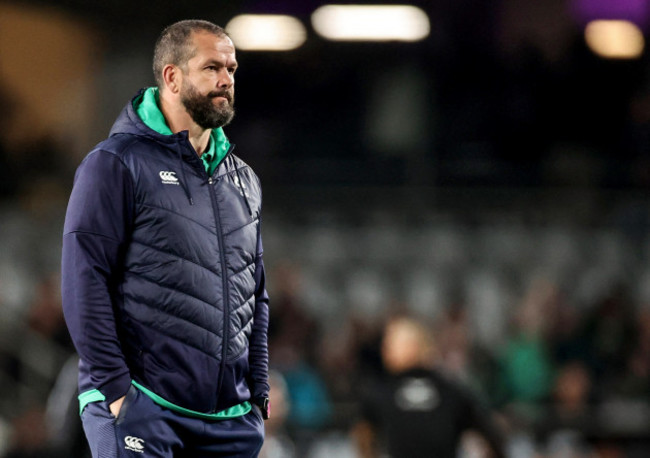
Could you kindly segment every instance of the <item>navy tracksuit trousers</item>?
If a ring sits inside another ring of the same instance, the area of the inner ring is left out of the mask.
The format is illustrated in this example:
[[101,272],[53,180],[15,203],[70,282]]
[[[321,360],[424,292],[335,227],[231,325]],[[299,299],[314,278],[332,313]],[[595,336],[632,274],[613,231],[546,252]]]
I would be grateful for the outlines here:
[[125,399],[117,418],[110,413],[106,402],[97,402],[88,404],[82,413],[82,420],[93,458],[214,458],[218,457],[241,458],[257,457],[264,439],[264,426],[259,409],[254,406],[248,414],[234,419],[210,421],[183,416],[160,406],[154,403],[149,397],[132,386]]

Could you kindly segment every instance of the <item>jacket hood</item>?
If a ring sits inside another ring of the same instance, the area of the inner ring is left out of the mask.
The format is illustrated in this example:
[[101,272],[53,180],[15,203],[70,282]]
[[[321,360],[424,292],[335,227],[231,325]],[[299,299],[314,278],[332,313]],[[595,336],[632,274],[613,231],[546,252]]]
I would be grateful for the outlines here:
[[147,137],[160,143],[170,145],[177,143],[181,140],[186,139],[188,135],[187,130],[170,135],[161,134],[147,126],[138,115],[134,107],[134,102],[143,96],[145,89],[141,89],[126,105],[118,116],[111,129],[109,136],[121,134],[129,134],[143,137]]

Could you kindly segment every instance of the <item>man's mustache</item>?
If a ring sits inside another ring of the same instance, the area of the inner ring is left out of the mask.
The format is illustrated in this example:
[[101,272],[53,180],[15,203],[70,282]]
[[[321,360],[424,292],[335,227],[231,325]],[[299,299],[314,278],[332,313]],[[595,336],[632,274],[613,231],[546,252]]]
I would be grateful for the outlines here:
[[210,98],[223,97],[227,99],[229,103],[232,103],[232,94],[226,91],[213,91],[208,94],[209,99]]

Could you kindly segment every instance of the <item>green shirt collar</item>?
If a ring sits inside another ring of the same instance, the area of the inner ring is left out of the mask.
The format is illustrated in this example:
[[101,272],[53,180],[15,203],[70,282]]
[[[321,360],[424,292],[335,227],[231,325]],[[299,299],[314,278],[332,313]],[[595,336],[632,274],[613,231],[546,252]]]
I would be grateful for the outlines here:
[[[157,87],[149,87],[143,93],[141,97],[137,97],[133,102],[134,108],[141,119],[149,128],[162,135],[174,135],[168,126],[163,114],[159,107],[159,93]],[[230,147],[230,144],[222,128],[220,127],[212,130],[207,150],[200,157],[209,176],[210,176],[226,155]]]

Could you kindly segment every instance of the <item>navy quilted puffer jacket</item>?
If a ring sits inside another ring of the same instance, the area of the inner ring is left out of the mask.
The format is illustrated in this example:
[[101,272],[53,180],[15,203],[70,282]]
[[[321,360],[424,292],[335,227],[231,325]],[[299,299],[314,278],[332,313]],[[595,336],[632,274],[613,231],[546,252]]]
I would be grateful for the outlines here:
[[67,212],[63,238],[62,291],[65,319],[80,357],[79,392],[99,390],[109,403],[127,393],[132,379],[173,404],[199,412],[214,413],[243,402],[268,396],[268,355],[267,344],[268,308],[260,232],[261,186],[252,169],[230,151],[210,177],[189,142],[185,131],[167,137],[147,128],[129,103],[119,116],[108,139],[96,146],[78,168]]

